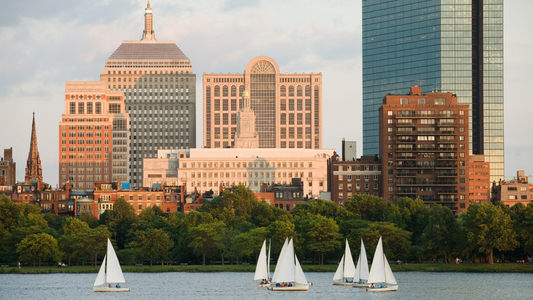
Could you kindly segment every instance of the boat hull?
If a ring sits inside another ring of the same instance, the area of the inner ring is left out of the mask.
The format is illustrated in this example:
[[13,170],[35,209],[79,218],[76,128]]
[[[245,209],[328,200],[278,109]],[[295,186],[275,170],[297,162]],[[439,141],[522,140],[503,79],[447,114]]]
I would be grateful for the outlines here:
[[294,285],[292,286],[279,287],[273,286],[270,289],[273,291],[308,291],[309,285]]
[[335,281],[334,281],[333,280],[332,284],[335,285],[347,286],[352,285],[352,282]]
[[93,291],[96,292],[129,292],[130,290],[130,288],[128,287],[119,288],[99,287],[93,287]]
[[397,291],[398,287],[397,284],[396,286],[392,286],[383,288],[367,288],[366,291],[369,292],[384,292],[393,291]]
[[370,288],[371,285],[369,284],[364,284],[366,283],[361,284],[357,283],[353,283],[353,285],[352,286],[356,288]]
[[263,288],[267,288],[271,286],[270,282],[269,284],[259,284],[259,287]]

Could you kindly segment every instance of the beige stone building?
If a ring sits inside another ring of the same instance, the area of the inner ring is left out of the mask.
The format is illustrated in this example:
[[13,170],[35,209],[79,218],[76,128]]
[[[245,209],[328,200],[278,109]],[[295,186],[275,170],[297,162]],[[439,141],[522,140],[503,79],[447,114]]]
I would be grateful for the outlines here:
[[143,182],[146,187],[150,187],[154,184],[164,183],[166,185],[185,185],[188,191],[192,191],[196,189],[200,192],[212,191],[218,195],[219,186],[232,186],[242,184],[259,193],[263,183],[268,184],[276,183],[283,184],[290,184],[293,178],[300,178],[303,183],[303,190],[304,196],[314,197],[319,195],[321,191],[327,191],[327,161],[333,155],[334,149],[263,149],[259,148],[204,149],[172,150],[158,150],[158,159],[144,159],[144,175]]
[[244,90],[248,91],[250,96],[250,107],[255,113],[256,132],[259,139],[259,148],[281,148],[322,149],[322,73],[304,73],[282,74],[276,62],[271,58],[264,56],[253,58],[247,65],[243,74],[203,74],[204,111],[203,116],[203,143],[205,148],[227,148],[232,147],[237,129],[238,113],[244,105],[240,100]]

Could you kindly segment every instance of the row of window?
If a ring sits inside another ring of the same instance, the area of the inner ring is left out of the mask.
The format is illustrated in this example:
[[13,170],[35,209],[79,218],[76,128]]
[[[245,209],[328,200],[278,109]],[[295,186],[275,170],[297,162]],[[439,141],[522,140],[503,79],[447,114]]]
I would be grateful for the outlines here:
[[[191,172],[190,178],[205,178],[220,178],[304,178],[305,172],[277,172],[277,177],[276,176],[276,172]],[[307,177],[312,178],[314,173],[311,172],[307,172]],[[187,171],[182,175],[187,179]],[[161,175],[159,174],[152,174],[155,175]],[[150,176],[147,177],[151,178]]]
[[[304,168],[305,165],[310,168],[314,167],[312,162],[305,163],[303,162],[241,162],[223,162],[191,162],[190,164],[191,168],[231,168],[241,168],[241,164],[243,168],[276,168],[276,164],[278,168]],[[180,168],[187,168],[188,164],[187,162],[183,162]]]

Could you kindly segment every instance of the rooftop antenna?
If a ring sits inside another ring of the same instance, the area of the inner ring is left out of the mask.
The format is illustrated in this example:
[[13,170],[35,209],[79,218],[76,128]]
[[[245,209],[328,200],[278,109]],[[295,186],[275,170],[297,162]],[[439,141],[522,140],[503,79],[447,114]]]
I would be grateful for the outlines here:
[[421,87],[422,82],[426,80],[415,79],[417,80],[413,80],[418,83],[417,86]]

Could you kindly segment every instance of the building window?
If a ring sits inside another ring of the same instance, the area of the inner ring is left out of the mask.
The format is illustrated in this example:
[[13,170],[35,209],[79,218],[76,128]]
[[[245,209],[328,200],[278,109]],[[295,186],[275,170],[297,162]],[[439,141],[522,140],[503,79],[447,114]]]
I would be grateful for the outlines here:
[[402,106],[403,105],[407,105],[408,103],[408,99],[406,98],[402,98],[400,99],[401,101]]
[[425,105],[426,103],[426,99],[424,98],[419,98],[418,100],[418,104],[421,105]]

